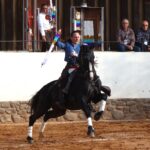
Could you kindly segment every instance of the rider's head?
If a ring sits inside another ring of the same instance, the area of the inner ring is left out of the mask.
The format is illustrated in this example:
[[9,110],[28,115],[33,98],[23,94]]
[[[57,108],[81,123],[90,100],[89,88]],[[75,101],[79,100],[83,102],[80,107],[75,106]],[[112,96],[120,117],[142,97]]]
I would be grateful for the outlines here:
[[80,41],[80,31],[78,30],[76,30],[72,32],[71,35],[71,40],[73,44],[78,44]]

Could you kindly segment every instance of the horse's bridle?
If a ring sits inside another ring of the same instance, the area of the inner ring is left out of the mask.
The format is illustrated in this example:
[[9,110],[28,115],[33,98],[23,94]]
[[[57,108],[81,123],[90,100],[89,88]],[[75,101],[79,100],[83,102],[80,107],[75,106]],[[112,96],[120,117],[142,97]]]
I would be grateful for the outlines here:
[[86,71],[84,75],[86,76],[88,74],[90,78],[90,80],[94,80],[94,72],[95,72],[93,68],[93,64],[91,60],[91,58],[89,58],[89,55],[91,54],[86,54],[86,56],[83,54],[85,53],[81,53],[80,56],[80,62],[82,66],[84,63],[83,64],[84,60],[83,61],[84,57],[86,57],[88,57],[85,59],[88,59],[89,66],[89,70]]
[[89,76],[92,81],[94,78],[94,72],[93,67],[91,62],[89,62]]

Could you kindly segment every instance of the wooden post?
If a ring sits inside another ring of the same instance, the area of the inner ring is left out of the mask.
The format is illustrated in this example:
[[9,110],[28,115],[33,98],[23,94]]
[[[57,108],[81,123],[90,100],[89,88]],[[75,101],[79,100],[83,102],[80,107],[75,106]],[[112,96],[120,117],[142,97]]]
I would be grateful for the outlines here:
[[61,28],[62,28],[63,19],[62,14],[63,14],[63,10],[62,7],[63,9],[62,5],[62,1],[60,1],[58,0],[57,3],[57,8],[60,8],[58,9],[57,10],[57,19],[58,25],[57,23],[58,29]]
[[102,51],[104,51],[104,7],[101,7],[101,21],[99,22],[101,22],[100,26],[101,36],[102,43],[101,48]]
[[117,17],[116,25],[117,23],[117,29],[121,28],[120,27],[121,20],[120,15],[120,0],[117,0],[117,14],[116,19]]
[[143,2],[144,4],[143,0],[139,0],[139,21],[140,25],[143,19]]
[[[16,41],[16,31],[17,33],[16,26],[16,7],[17,1],[15,0],[13,0],[13,40]],[[16,42],[11,43],[13,44],[13,50],[17,49],[16,48]]]
[[37,51],[37,0],[34,0],[34,13],[33,17],[34,15],[33,29],[34,39],[33,50],[36,51]]
[[99,3],[99,0],[95,0],[95,2],[94,6],[97,7],[98,7]]
[[130,0],[127,1],[128,5],[128,19],[130,22],[130,26],[132,26],[132,1]]
[[106,6],[105,11],[105,31],[106,35],[105,39],[106,43],[104,43],[106,47],[107,50],[108,48],[110,43],[109,42],[110,30],[109,26],[110,28],[110,0],[105,0],[105,8]]
[[[1,29],[2,33],[1,31],[1,39],[4,40],[5,40],[5,35],[6,37],[5,33],[6,35],[5,30],[6,21],[5,18],[5,0],[1,0],[1,16],[0,16],[2,21],[4,22],[0,25],[2,26]],[[6,43],[4,42],[2,42],[1,45],[2,50],[5,50],[6,46]]]
[[25,20],[24,14],[26,13],[24,13],[25,9],[24,11],[25,7],[25,0],[23,0],[23,4],[22,8],[23,6],[22,12],[23,16],[22,14],[23,18],[22,16],[23,20],[22,27],[22,37],[23,45],[22,50],[26,49],[25,48],[25,38],[24,34],[25,30],[24,24]]
[[143,19],[143,0],[133,0],[132,11],[133,9],[133,15],[134,13],[133,18],[133,27],[136,29],[140,27],[138,26],[140,26]]

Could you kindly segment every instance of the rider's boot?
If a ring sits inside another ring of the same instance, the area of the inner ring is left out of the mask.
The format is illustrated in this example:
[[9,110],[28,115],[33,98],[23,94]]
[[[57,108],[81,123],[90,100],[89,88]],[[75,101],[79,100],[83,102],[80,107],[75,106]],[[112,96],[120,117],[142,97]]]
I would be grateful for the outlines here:
[[69,79],[71,78],[69,78],[65,87],[62,91],[63,93],[68,94],[68,91],[72,80]]
[[73,79],[75,75],[75,71],[73,71],[70,75],[68,79],[67,83],[65,87],[62,91],[63,93],[68,94],[69,88]]

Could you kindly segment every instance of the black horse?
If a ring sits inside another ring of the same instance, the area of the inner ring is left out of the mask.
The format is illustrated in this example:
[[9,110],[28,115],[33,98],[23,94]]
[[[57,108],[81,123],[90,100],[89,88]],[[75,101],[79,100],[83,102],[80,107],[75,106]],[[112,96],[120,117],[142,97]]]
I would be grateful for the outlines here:
[[[29,123],[27,140],[29,143],[33,143],[32,133],[32,129],[35,122],[39,117],[43,116],[43,121],[40,130],[40,135],[43,135],[44,130],[46,121],[51,118],[55,118],[63,115],[66,113],[66,109],[75,110],[77,110],[82,109],[85,114],[87,118],[88,122],[88,129],[87,134],[92,137],[94,137],[94,129],[92,124],[91,113],[91,108],[89,104],[92,102],[96,103],[102,100],[106,102],[108,94],[109,95],[110,95],[110,91],[109,87],[107,88],[101,85],[101,83],[96,73],[94,66],[94,52],[88,46],[82,45],[78,59],[79,67],[71,84],[68,94],[63,95],[62,89],[65,85],[66,81],[58,80],[53,81],[49,83],[40,89],[32,98],[30,102],[31,106],[31,115],[29,118]],[[66,103],[65,104],[65,109],[61,109],[56,105],[57,103],[61,98],[64,98]],[[95,114],[95,119],[98,120],[104,110],[98,110],[100,111]],[[101,91],[102,89],[103,93]]]

